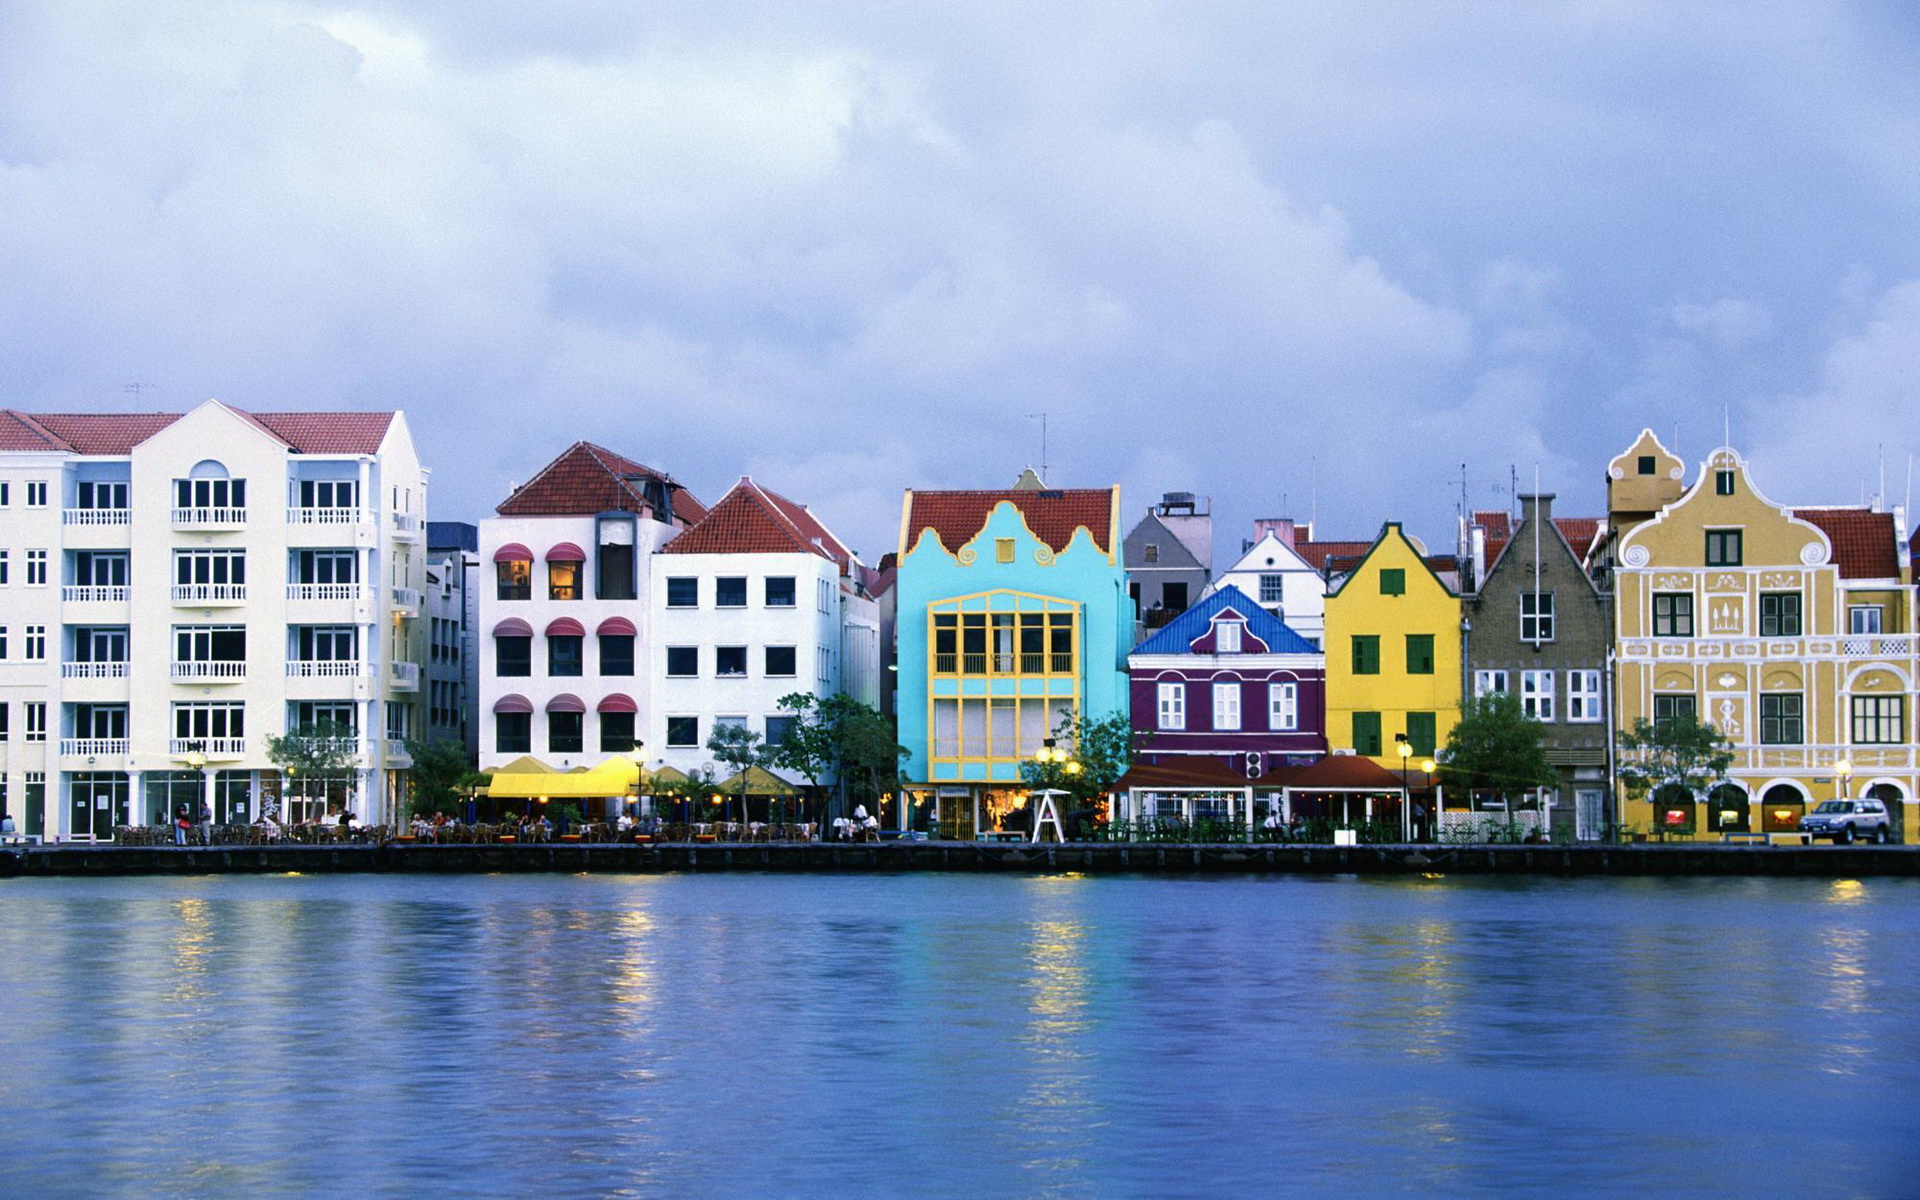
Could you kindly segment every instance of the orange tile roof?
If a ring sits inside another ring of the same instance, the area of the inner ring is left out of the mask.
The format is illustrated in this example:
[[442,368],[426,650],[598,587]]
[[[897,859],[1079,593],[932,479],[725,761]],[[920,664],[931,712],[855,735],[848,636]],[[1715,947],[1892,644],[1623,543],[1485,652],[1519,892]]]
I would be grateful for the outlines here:
[[[81,455],[122,456],[180,419],[181,413],[64,413],[30,414],[0,409],[0,449],[69,451]],[[252,413],[227,406],[236,414],[302,454],[377,454],[395,415],[391,412]]]
[[672,505],[676,521],[694,525],[708,513],[706,507],[669,476],[584,440],[566,449],[495,509],[503,516],[578,516],[610,511],[640,511],[648,507],[644,491],[635,477],[662,480],[674,490]]
[[1792,515],[1815,525],[1826,534],[1833,547],[1832,559],[1843,579],[1896,579],[1899,575],[1896,538],[1892,514],[1861,508],[1804,508],[1792,510]]
[[1594,542],[1606,526],[1605,518],[1589,517],[1557,517],[1552,520],[1576,555],[1584,562],[1587,558]]
[[662,547],[660,553],[814,553],[847,567],[852,557],[843,545],[801,505],[759,486],[749,477],[745,477],[696,523]]
[[1337,563],[1362,558],[1372,546],[1372,541],[1303,541],[1295,544],[1293,548],[1311,567],[1324,572],[1328,567],[1331,559]]
[[1065,490],[965,490],[909,492],[905,544],[911,549],[923,531],[931,528],[947,550],[956,551],[979,534],[994,508],[1003,501],[1014,504],[1035,536],[1057,553],[1064,550],[1078,529],[1086,528],[1098,548],[1110,554],[1115,548],[1114,493],[1109,489],[1069,489]]

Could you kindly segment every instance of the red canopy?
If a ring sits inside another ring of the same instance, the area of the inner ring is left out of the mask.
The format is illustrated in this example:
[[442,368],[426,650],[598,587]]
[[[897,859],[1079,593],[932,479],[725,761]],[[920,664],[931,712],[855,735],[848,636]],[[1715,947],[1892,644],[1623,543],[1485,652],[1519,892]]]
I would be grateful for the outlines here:
[[515,693],[510,693],[500,697],[496,702],[493,709],[497,713],[530,713],[534,711],[534,706],[526,696]]
[[576,637],[584,637],[584,627],[578,620],[568,617],[555,618],[548,624],[545,630],[545,635],[550,638],[567,636]]
[[637,704],[631,696],[623,693],[613,693],[604,697],[598,702],[597,711],[601,713],[637,713]]
[[577,544],[563,541],[554,545],[546,552],[546,561],[575,562],[584,562],[587,556]]
[[576,695],[569,693],[560,693],[551,698],[546,705],[546,710],[550,713],[583,713],[587,710],[584,702]]
[[637,636],[637,629],[631,621],[623,617],[613,616],[602,621],[597,628],[596,633],[600,636]]
[[535,556],[532,551],[525,545],[518,543],[508,543],[498,548],[493,560],[497,562],[512,561],[519,561],[532,562]]
[[531,625],[525,620],[518,618],[508,618],[502,620],[495,625],[492,632],[494,637],[531,637],[533,632]]
[[1382,767],[1368,758],[1357,755],[1327,755],[1311,765],[1300,767],[1279,767],[1254,780],[1254,787],[1263,790],[1289,788],[1298,791],[1338,791],[1397,792],[1408,786],[1399,774]]

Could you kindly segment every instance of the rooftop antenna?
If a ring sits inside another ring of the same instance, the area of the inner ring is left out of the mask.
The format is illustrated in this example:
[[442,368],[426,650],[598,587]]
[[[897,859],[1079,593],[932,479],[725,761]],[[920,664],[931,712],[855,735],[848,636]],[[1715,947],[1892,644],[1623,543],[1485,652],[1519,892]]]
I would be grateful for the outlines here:
[[1037,419],[1041,426],[1041,436],[1040,475],[1044,483],[1049,470],[1048,457],[1048,412],[1042,412],[1025,414],[1028,419]]
[[1723,402],[1723,445],[1731,450],[1732,444],[1730,430],[1730,402]]
[[1310,458],[1310,509],[1308,527],[1311,536],[1317,521],[1317,455]]
[[135,408],[141,404],[143,390],[152,389],[157,389],[157,385],[151,383],[137,382],[132,382],[124,385],[123,392],[132,395]]
[[1876,510],[1886,509],[1885,449],[1883,440],[1879,445],[1879,474],[1878,493],[1875,506]]
[[1464,461],[1461,465],[1459,513],[1460,517],[1463,521],[1469,518],[1470,511],[1470,503],[1468,493],[1468,466]]
[[1910,520],[1912,511],[1912,499],[1914,456],[1910,453],[1907,460],[1907,480],[1905,498],[1904,511],[1909,514]]

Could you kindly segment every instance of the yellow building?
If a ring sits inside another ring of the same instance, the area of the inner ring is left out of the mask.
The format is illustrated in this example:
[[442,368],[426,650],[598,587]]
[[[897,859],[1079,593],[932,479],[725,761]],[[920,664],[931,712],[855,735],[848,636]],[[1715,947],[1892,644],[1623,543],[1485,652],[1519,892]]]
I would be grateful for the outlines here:
[[1349,749],[1397,772],[1408,766],[1395,747],[1402,734],[1410,742],[1414,767],[1444,745],[1459,715],[1462,691],[1461,604],[1458,595],[1429,565],[1417,543],[1407,537],[1398,523],[1388,523],[1363,557],[1326,597],[1327,733],[1330,747]]
[[1842,794],[1886,800],[1897,830],[1912,838],[1919,771],[1913,737],[1916,668],[1913,601],[1902,514],[1863,508],[1785,508],[1774,505],[1752,486],[1745,462],[1732,449],[1717,449],[1685,491],[1678,462],[1649,431],[1609,467],[1611,560],[1615,563],[1616,659],[1615,683],[1618,729],[1688,713],[1718,728],[1737,748],[1730,781],[1711,796],[1667,795],[1622,800],[1622,821],[1630,827],[1693,839],[1793,831],[1807,808]]

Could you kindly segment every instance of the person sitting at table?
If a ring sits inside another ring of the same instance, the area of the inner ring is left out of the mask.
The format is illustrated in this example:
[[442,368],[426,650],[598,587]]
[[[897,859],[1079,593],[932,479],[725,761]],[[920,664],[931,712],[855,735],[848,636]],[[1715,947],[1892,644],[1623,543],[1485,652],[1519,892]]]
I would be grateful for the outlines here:
[[625,834],[633,831],[635,827],[635,820],[627,811],[622,811],[617,821],[617,828],[620,833]]
[[263,812],[257,821],[256,824],[266,840],[271,841],[278,840],[281,832],[280,827],[270,814]]

